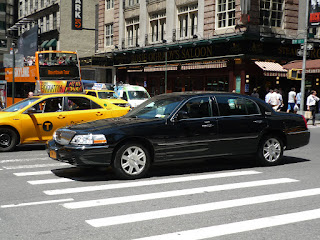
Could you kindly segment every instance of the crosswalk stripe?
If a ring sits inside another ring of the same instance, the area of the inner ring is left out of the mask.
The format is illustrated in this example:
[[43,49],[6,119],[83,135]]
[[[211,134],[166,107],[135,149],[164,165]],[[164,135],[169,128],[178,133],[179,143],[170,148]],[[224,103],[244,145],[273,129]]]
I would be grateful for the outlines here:
[[[320,188],[314,188],[316,189],[311,189],[289,192],[257,196],[230,200],[196,205],[174,208],[154,211],[132,214],[102,218],[89,220],[86,220],[86,222],[94,227],[102,227],[142,221],[151,220],[170,217],[191,214],[211,211],[243,206],[276,201],[285,200],[304,197],[311,196],[320,195]],[[63,205],[67,205],[67,203]]]
[[212,174],[197,175],[191,176],[162,179],[152,180],[137,181],[121,183],[114,184],[110,184],[95,186],[80,187],[72,188],[61,189],[51,190],[44,191],[45,194],[50,195],[54,195],[85,192],[107,190],[125,188],[155,185],[173,183],[189,181],[201,180],[205,180],[219,178],[239,176],[250,175],[255,174],[259,174],[262,172],[254,171],[239,171],[237,172],[232,172]]
[[49,158],[33,158],[27,159],[29,158],[25,159],[27,158],[23,158],[21,159],[15,159],[1,160],[0,163],[5,163],[20,162],[34,161],[45,160],[49,160]]
[[42,175],[53,174],[52,171],[37,171],[35,172],[25,172],[13,173],[14,175],[19,176],[29,176]]
[[72,201],[75,199],[69,198],[67,199],[52,200],[46,201],[32,202],[24,203],[14,204],[6,205],[2,205],[1,208],[5,208],[20,207],[25,206],[40,205],[54,203],[58,203],[63,202]]
[[56,179],[51,179],[41,180],[37,180],[27,181],[29,184],[34,185],[49,184],[56,183],[71,182],[76,180],[65,178],[58,178]]
[[317,219],[320,219],[320,209],[311,210],[299,212],[273,216],[255,219],[225,224],[196,229],[154,236],[136,239],[134,240],[184,240],[188,239],[197,240],[216,237],[223,236],[231,234],[244,232],[256,230],[271,227],[279,226],[294,223]]
[[277,184],[286,183],[297,182],[298,180],[286,178],[277,179],[254,181],[237,183],[227,184],[212,186],[179,190],[163,192],[145,194],[137,195],[133,195],[122,197],[111,198],[87,201],[77,202],[70,204],[66,204],[62,206],[73,209],[78,208],[82,208],[98,206],[124,203],[148,200],[181,196],[195,194],[199,194],[207,192],[212,192],[243,188],[255,187],[258,186],[273,185]]
[[35,168],[48,167],[61,166],[65,166],[70,164],[64,163],[54,163],[52,164],[43,164],[27,165],[11,166],[3,166],[4,169],[12,170],[13,169],[22,169]]

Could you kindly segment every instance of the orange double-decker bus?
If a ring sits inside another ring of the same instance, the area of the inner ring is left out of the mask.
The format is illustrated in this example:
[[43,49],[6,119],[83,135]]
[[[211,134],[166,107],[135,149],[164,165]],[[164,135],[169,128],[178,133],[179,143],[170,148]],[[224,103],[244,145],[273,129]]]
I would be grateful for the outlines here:
[[[13,83],[13,79],[12,68],[5,68],[5,79],[7,82],[7,106],[10,106],[13,102],[12,93],[14,93],[14,102],[17,102],[27,97],[29,92],[34,92],[35,95],[51,93],[79,92],[83,91],[81,80],[79,60],[76,52],[68,51],[37,51],[34,57],[25,62],[27,66],[21,68],[15,67],[14,84]],[[12,86],[14,86],[14,91],[12,89]]]

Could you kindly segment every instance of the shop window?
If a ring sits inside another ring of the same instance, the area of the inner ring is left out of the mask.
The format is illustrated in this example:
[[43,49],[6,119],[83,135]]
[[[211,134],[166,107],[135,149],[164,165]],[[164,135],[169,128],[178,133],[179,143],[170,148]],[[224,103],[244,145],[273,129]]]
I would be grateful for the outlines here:
[[235,26],[235,0],[217,0],[217,17],[216,17],[218,21],[217,22],[218,25],[217,26],[218,28],[222,28],[226,27]]
[[106,28],[106,40],[105,44],[106,46],[110,46],[113,45],[113,24],[107,24],[105,30]]
[[264,26],[275,27],[281,27],[283,15],[283,9],[284,7],[283,0],[261,0],[260,3],[260,25]]
[[195,35],[197,34],[198,28],[198,7],[197,3],[192,5],[182,6],[178,8],[178,22],[179,26],[178,33],[178,38],[180,39],[191,38]]

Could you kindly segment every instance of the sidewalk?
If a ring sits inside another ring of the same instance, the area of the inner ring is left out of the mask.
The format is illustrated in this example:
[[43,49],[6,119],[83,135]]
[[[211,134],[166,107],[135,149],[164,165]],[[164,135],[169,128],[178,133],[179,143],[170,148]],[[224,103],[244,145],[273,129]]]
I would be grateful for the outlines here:
[[316,126],[313,126],[312,123],[313,122],[311,118],[307,123],[308,127],[311,127],[309,126],[314,127],[320,127],[320,113],[318,113],[317,112],[316,116],[315,120],[316,118],[315,124],[316,122]]

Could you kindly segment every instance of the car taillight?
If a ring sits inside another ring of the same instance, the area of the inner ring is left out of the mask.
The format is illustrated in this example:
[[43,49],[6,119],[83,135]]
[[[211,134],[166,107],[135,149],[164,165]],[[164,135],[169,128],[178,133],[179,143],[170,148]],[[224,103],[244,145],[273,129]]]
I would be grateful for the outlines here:
[[302,115],[301,115],[305,123],[306,129],[308,129],[307,122],[304,116]]

